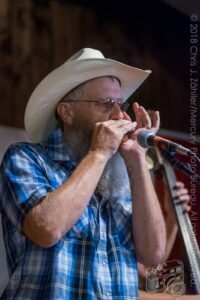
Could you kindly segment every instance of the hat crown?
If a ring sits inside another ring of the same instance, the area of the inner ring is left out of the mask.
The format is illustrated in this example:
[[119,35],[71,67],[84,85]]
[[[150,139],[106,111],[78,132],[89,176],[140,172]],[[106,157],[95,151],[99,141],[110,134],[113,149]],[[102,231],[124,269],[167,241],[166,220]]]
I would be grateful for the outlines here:
[[103,59],[105,58],[103,54],[98,50],[90,48],[84,48],[80,50],[70,57],[66,62],[77,61],[77,60],[90,59]]

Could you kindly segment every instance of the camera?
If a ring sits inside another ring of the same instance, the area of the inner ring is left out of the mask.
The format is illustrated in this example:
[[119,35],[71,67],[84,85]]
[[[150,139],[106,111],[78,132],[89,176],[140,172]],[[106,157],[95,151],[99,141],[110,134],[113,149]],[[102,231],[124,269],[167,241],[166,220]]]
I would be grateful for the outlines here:
[[173,261],[166,262],[162,264],[160,264],[154,267],[147,268],[146,273],[146,291],[150,293],[163,292],[167,292],[174,296],[178,296],[183,295],[186,289],[186,287],[184,281],[184,265],[182,261],[178,260],[171,260]]

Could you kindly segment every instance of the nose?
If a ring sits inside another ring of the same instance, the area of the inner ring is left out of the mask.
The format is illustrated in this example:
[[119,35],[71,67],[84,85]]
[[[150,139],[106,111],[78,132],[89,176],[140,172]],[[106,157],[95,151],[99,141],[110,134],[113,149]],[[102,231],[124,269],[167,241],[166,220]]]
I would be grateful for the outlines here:
[[120,107],[117,103],[115,103],[111,111],[110,115],[110,119],[117,120],[123,119],[124,117],[123,113]]

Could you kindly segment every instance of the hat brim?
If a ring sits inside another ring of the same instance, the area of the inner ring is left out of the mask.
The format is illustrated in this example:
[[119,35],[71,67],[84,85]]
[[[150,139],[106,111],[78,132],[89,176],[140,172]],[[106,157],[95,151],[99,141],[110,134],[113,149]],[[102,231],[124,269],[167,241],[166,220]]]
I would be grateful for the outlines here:
[[85,59],[77,61],[73,61],[65,63],[53,71],[42,80],[35,89],[29,99],[25,112],[25,128],[29,137],[32,142],[43,142],[55,128],[57,123],[55,116],[55,110],[58,103],[62,98],[65,95],[78,85],[91,79],[104,76],[115,76],[120,80],[121,84],[122,95],[125,100],[141,85],[151,72],[148,70],[146,71],[126,65],[117,61],[109,59]]

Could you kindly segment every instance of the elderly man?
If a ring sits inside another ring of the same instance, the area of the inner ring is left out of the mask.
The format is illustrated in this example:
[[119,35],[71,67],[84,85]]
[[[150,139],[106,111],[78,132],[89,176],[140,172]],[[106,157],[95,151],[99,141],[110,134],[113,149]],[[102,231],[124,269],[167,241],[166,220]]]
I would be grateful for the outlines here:
[[7,150],[1,168],[1,207],[10,279],[1,299],[129,299],[138,299],[137,260],[144,264],[157,264],[163,260],[166,244],[165,227],[160,207],[154,190],[145,159],[145,150],[137,143],[137,135],[144,127],[156,132],[159,127],[159,112],[155,113],[152,125],[146,110],[136,102],[132,105],[137,120],[133,123],[124,110],[127,99],[145,79],[149,73],[106,58],[97,50],[86,48],[76,53],[61,66],[48,75],[36,88],[28,102],[25,114],[25,126],[32,143],[20,143],[13,145]]

